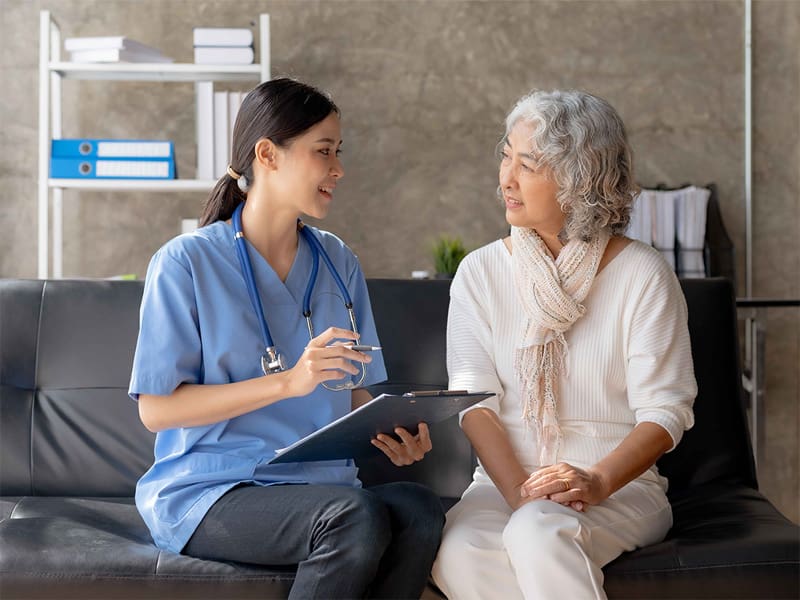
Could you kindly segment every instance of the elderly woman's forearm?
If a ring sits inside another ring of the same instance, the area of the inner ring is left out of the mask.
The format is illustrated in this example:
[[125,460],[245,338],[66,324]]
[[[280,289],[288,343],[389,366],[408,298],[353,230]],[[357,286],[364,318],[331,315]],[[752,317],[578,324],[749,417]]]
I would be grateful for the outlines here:
[[594,465],[590,470],[598,476],[602,482],[607,496],[615,492],[650,468],[661,456],[673,446],[673,441],[667,430],[655,423],[644,422],[637,425],[612,452]]
[[507,433],[496,413],[489,409],[483,408],[477,408],[466,413],[462,420],[462,429],[471,443],[486,472],[512,508],[516,509],[520,499],[520,487],[530,475],[525,470],[515,454]]

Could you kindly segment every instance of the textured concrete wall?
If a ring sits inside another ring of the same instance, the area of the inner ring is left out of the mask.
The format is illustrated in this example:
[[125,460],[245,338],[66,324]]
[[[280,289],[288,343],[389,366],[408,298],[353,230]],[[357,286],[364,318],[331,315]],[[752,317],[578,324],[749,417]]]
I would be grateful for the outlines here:
[[[532,88],[583,88],[610,99],[625,119],[635,151],[638,179],[643,185],[717,182],[725,221],[736,245],[740,285],[744,278],[743,2],[737,0],[542,2],[382,1],[0,0],[0,143],[13,151],[0,155],[0,277],[36,276],[36,203],[38,63],[38,10],[51,9],[65,36],[124,34],[155,46],[182,63],[192,60],[192,26],[207,25],[245,26],[262,11],[272,15],[272,75],[296,75],[330,91],[343,111],[344,157],[346,172],[325,227],[340,234],[356,250],[368,276],[406,277],[412,269],[433,267],[428,248],[438,233],[459,234],[470,248],[502,236],[506,226],[495,196],[497,164],[494,155],[504,115],[519,96]],[[754,1],[754,294],[775,297],[800,297],[800,155],[797,142],[800,135],[800,2]],[[150,255],[179,229],[179,219],[198,215],[204,194],[66,193],[64,275],[102,277],[125,272],[143,275]],[[180,175],[192,178],[195,164],[193,89],[191,84],[165,83],[64,82],[64,136],[155,137],[175,140]],[[800,310],[792,309],[769,312],[767,462],[761,472],[762,488],[788,516],[797,521],[799,405]]]
[[[753,198],[753,296],[776,298],[800,298],[800,115],[800,2],[755,1],[753,15],[754,50],[753,55]],[[764,466],[758,471],[761,487],[791,519],[800,522],[800,447],[797,442],[800,432],[800,308],[771,309],[767,312],[766,381],[766,440]]]

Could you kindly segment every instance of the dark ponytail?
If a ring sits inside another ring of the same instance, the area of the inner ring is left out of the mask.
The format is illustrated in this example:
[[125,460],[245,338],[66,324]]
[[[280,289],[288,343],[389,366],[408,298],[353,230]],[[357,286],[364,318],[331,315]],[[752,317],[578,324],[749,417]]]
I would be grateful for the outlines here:
[[[333,113],[339,114],[339,109],[327,95],[313,87],[288,78],[279,78],[262,83],[248,93],[242,103],[235,121],[232,138],[231,166],[234,171],[244,176],[251,185],[253,181],[252,163],[255,157],[255,145],[260,139],[268,138],[279,147],[286,147],[295,138]],[[240,190],[235,179],[226,173],[217,182],[206,201],[199,223],[201,227],[231,217],[237,205],[246,200],[246,194]]]
[[205,203],[199,224],[200,227],[213,223],[219,220],[226,220],[231,217],[237,205],[246,199],[246,194],[240,190],[236,182],[231,176],[226,173],[216,183]]

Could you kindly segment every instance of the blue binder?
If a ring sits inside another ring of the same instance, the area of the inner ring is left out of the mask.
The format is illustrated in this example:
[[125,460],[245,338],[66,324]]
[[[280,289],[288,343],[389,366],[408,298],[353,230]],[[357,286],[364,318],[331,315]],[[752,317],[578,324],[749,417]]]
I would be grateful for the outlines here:
[[112,139],[53,139],[51,146],[51,157],[68,158],[149,158],[174,159],[174,149],[173,142],[161,140]]
[[175,164],[173,159],[142,159],[136,158],[111,160],[99,158],[63,158],[53,157],[51,161],[51,178],[90,179],[175,179]]

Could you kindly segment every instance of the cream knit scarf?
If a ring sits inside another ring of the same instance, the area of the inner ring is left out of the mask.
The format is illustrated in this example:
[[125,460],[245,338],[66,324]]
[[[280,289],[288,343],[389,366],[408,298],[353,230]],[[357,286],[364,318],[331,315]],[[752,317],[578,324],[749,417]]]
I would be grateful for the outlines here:
[[587,295],[596,275],[599,263],[609,240],[609,232],[604,229],[594,240],[587,242],[572,240],[564,246],[555,260],[538,234],[533,229],[512,227],[512,262],[518,298],[527,316],[527,324],[515,356],[514,369],[521,387],[522,418],[530,430],[532,424],[540,452],[539,461],[540,467],[555,463],[562,436],[557,414],[556,387],[559,375],[564,365],[567,346],[564,334],[586,311],[581,303]]

